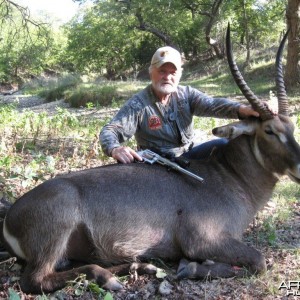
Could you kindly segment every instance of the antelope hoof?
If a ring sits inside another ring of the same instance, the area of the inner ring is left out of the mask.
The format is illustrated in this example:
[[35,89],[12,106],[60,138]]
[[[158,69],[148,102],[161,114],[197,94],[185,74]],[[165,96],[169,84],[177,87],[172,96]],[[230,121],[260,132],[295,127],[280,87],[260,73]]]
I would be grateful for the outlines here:
[[249,272],[244,268],[239,267],[224,263],[211,261],[212,260],[207,260],[200,264],[196,262],[190,262],[186,260],[181,261],[177,272],[177,279],[181,279],[186,278],[194,279],[196,278],[200,279],[209,277],[210,278],[221,278],[238,277],[242,277],[249,276]]
[[108,290],[117,291],[122,290],[124,287],[121,282],[114,277],[112,277],[108,279],[106,283],[102,286],[103,288]]
[[190,271],[188,266],[189,266],[190,263],[191,262],[186,259],[181,259],[177,270],[177,274],[176,276],[178,280],[185,278],[188,278],[190,274]]

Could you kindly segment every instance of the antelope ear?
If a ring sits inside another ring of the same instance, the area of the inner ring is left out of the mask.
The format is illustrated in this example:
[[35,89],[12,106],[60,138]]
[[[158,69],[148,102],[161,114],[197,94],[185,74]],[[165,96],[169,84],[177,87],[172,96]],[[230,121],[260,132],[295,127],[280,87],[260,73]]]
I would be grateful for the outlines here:
[[252,135],[256,130],[258,123],[257,121],[253,120],[241,120],[243,121],[235,122],[224,126],[213,128],[212,132],[215,136],[220,137],[231,139],[233,139],[243,134],[250,135]]

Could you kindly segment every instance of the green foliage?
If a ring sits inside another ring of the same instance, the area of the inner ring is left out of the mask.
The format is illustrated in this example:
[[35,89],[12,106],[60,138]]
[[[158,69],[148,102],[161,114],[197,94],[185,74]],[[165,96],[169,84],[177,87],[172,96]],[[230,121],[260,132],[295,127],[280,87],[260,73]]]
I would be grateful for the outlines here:
[[12,105],[2,105],[0,108],[0,177],[1,181],[4,185],[4,191],[10,198],[14,199],[19,195],[44,180],[65,169],[66,172],[73,167],[78,168],[89,165],[91,160],[95,159],[98,160],[103,157],[98,140],[98,135],[105,121],[98,118],[89,118],[84,116],[78,117],[65,109],[61,108],[57,108],[56,113],[51,116],[45,113],[35,113],[29,110],[24,110],[21,114]]
[[113,79],[117,76],[124,75],[126,70],[134,67],[134,63],[132,58],[131,51],[134,51],[134,47],[136,40],[134,35],[129,35],[126,29],[120,21],[120,18],[114,14],[114,12],[107,9],[107,3],[103,1],[101,9],[93,8],[85,11],[84,15],[77,20],[75,20],[66,27],[68,34],[68,52],[73,59],[76,68],[82,72],[95,72],[99,74],[104,73],[109,79]]
[[[110,1],[99,1],[95,6],[84,12],[82,16],[68,25],[67,29],[69,41],[68,50],[72,57],[76,67],[82,71],[102,73],[109,79],[114,79],[119,76],[127,76],[127,72],[136,72],[141,68],[148,64],[152,55],[156,48],[164,44],[164,43],[156,34],[152,34],[148,31],[158,31],[171,38],[173,44],[178,45],[188,32],[192,20],[187,11],[182,11],[177,2],[161,1],[144,1],[142,4],[137,1],[131,1],[130,6],[125,3]],[[137,15],[142,16],[144,22],[143,24],[139,24]],[[147,23],[146,28],[150,24],[151,29],[147,30],[143,26]],[[169,18],[164,18],[167,13]],[[191,41],[185,44],[190,45]],[[196,35],[196,30],[192,34]]]
[[[63,92],[61,94],[65,100],[65,101],[70,103],[71,107],[79,108],[80,107],[85,107],[90,109],[94,108],[105,107],[109,106],[118,107],[122,101],[130,97],[135,93],[145,87],[145,83],[136,81],[132,82],[114,82],[114,83],[103,81],[104,82],[88,83],[81,83],[71,88],[67,87],[61,82]],[[39,92],[39,95],[47,95],[56,91],[56,87],[50,83]],[[33,93],[34,89],[31,89],[31,93]],[[38,89],[36,86],[35,89]]]
[[72,107],[84,107],[93,105],[97,107],[100,106],[110,106],[119,96],[116,85],[108,84],[103,85],[83,86],[80,86],[76,89],[69,92],[66,96],[66,100],[70,103]]
[[21,297],[17,294],[19,293],[17,293],[11,288],[9,288],[9,300],[21,300]]
[[68,75],[58,77],[58,78],[48,81],[46,88],[43,89],[38,95],[44,98],[49,102],[65,98],[65,93],[72,88],[76,87],[81,81],[80,77],[78,75],[66,74]]
[[[171,1],[167,0],[125,1],[105,1],[95,0],[88,6],[82,7],[80,13],[67,24],[59,28],[55,28],[40,18],[39,23],[31,20],[30,16],[22,13],[13,6],[6,6],[10,1],[4,1],[0,4],[1,30],[0,61],[0,82],[15,81],[23,81],[30,76],[36,76],[41,74],[45,71],[92,73],[100,75],[110,80],[135,78],[141,70],[146,70],[152,55],[157,47],[167,44],[176,46],[184,55],[187,61],[193,62],[213,55],[213,51],[206,40],[206,27],[210,22],[211,11],[215,1],[203,0],[184,1],[180,0]],[[248,0],[242,1],[235,0],[231,1],[223,1],[218,12],[214,17],[213,25],[209,36],[223,47],[224,33],[229,19],[232,25],[232,37],[234,44],[251,49],[256,48],[269,47],[277,43],[280,35],[285,28],[285,8],[287,0],[262,1],[256,0]],[[59,88],[48,97],[52,99],[61,97],[63,92]],[[83,0],[77,0],[77,2],[86,2]],[[210,64],[207,60],[203,64]]]
[[113,297],[111,293],[106,291],[102,288],[100,288],[97,284],[86,279],[86,275],[82,274],[76,278],[76,279],[69,282],[69,286],[73,289],[74,292],[73,292],[76,297],[79,297],[83,295],[87,292],[91,292],[93,295],[98,296],[98,299],[109,300],[113,300]]
[[285,241],[284,237],[280,235],[280,229],[293,217],[293,213],[299,202],[300,191],[300,187],[295,183],[282,180],[278,183],[276,187],[272,198],[272,202],[269,203],[265,210],[258,214],[257,225],[258,228],[257,233],[257,237],[261,243],[266,244],[270,246],[280,248]]
[[21,7],[18,7],[12,4],[8,1],[3,1],[0,5],[0,17],[2,21],[0,25],[1,33],[0,58],[0,82],[20,81],[24,75],[40,73],[42,70],[43,63],[46,59],[52,44],[53,39],[50,33],[50,29],[44,24],[38,24],[31,20],[26,10]]
[[248,30],[251,47],[256,47],[260,44],[264,46],[268,46],[271,44],[277,43],[281,32],[285,29],[285,8],[287,4],[286,0],[263,1],[251,0],[246,0],[242,2],[240,1],[225,2],[225,7],[224,8],[231,21],[231,28],[233,33],[233,38],[235,36],[240,44],[246,44],[246,28]]
[[53,37],[53,41],[52,42],[50,51],[47,52],[46,60],[42,63],[43,71],[47,71],[48,70],[57,72],[61,73],[62,72],[72,73],[76,72],[70,58],[70,54],[67,51],[67,44],[68,42],[66,33],[64,29],[60,28],[61,29],[52,29],[51,33]]
[[[227,62],[224,60],[219,62],[214,62],[204,65],[200,63],[196,65],[196,69],[189,65],[185,68],[183,76],[189,79],[188,81],[182,81],[183,85],[188,83],[210,95],[226,97],[240,95],[241,93],[234,81],[230,72]],[[275,52],[271,53],[265,58],[266,54],[257,54],[255,61],[250,61],[250,64],[247,69],[240,68],[246,81],[252,90],[258,95],[268,100],[270,91],[275,91],[275,82],[274,78],[275,66]],[[245,53],[242,53],[237,62],[239,66],[244,58]],[[209,75],[201,75],[207,73]]]
[[[78,19],[73,21],[67,28],[69,40],[68,50],[72,55],[75,66],[82,71],[102,73],[110,79],[115,79],[119,76],[128,76],[129,72],[134,72],[148,65],[152,55],[157,47],[167,44],[176,45],[185,55],[186,59],[194,61],[204,52],[208,51],[210,47],[207,43],[204,34],[210,12],[214,1],[196,0],[187,2],[180,0],[172,1],[164,0],[130,1],[102,1],[96,0],[93,7],[85,11]],[[268,46],[277,42],[281,32],[285,28],[284,13],[285,1],[274,0],[271,4],[256,0],[238,1],[224,1],[220,8],[219,14],[215,16],[215,22],[210,35],[222,44],[223,39],[228,20],[232,22],[233,40],[240,45],[246,45],[246,33],[250,48]]]

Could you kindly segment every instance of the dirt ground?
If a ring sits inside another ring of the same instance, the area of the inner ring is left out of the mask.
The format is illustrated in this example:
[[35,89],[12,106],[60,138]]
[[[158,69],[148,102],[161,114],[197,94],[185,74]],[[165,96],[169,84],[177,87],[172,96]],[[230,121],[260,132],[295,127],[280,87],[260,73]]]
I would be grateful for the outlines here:
[[[22,271],[20,266],[16,263],[14,258],[6,258],[0,262],[0,299],[20,299],[24,300],[41,299],[100,299],[104,298],[108,300],[111,295],[113,299],[131,300],[148,299],[179,299],[186,300],[209,299],[223,300],[228,299],[264,299],[268,300],[279,299],[300,299],[300,290],[298,296],[286,296],[286,289],[278,290],[281,283],[293,280],[300,282],[299,264],[300,260],[300,240],[299,236],[300,228],[300,206],[299,201],[294,205],[294,213],[288,222],[276,227],[276,244],[271,246],[264,236],[265,230],[258,217],[249,227],[244,236],[244,241],[262,252],[266,258],[268,269],[267,273],[259,276],[253,276],[246,278],[210,279],[197,280],[185,279],[178,282],[175,277],[177,265],[158,261],[152,262],[163,271],[157,275],[143,275],[139,276],[135,274],[121,279],[124,285],[124,290],[105,295],[105,291],[99,294],[86,280],[82,279],[53,294],[40,296],[22,293],[18,282]],[[71,109],[62,101],[46,103],[41,99],[33,96],[30,102],[26,96],[17,95],[1,98],[0,103],[8,103],[16,100],[20,110],[29,107],[36,112],[46,111],[50,114],[55,113],[55,107],[60,105],[69,109],[76,114],[87,113],[82,109]],[[271,214],[277,210],[271,201],[264,211]],[[113,114],[115,110],[93,111],[93,114]]]

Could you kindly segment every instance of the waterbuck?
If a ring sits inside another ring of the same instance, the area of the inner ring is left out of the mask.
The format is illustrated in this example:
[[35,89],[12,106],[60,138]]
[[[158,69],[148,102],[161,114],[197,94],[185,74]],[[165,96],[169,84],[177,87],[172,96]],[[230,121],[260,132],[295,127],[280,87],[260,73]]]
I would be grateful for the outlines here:
[[[174,171],[167,172],[166,168],[159,165],[149,165],[141,163],[123,164],[114,164],[72,173],[46,181],[21,197],[8,210],[2,225],[2,240],[9,252],[25,262],[25,268],[20,281],[22,291],[35,293],[50,292],[64,287],[68,281],[83,273],[90,279],[95,279],[98,284],[113,291],[123,287],[110,271],[117,265],[122,265],[119,270],[124,270],[133,262],[151,272],[156,270],[139,263],[151,258],[158,258],[175,261],[183,260],[178,269],[178,278],[226,277],[244,275],[244,266],[251,273],[258,273],[266,271],[265,260],[261,253],[241,241],[242,234],[255,215],[268,201],[280,176],[287,175],[295,182],[300,183],[300,148],[293,135],[294,126],[288,116],[288,105],[282,77],[281,59],[284,40],[279,48],[276,63],[278,71],[276,78],[278,92],[279,114],[275,115],[251,92],[241,76],[232,58],[229,34],[227,32],[227,51],[233,75],[244,94],[251,104],[260,114],[260,118],[241,121],[214,129],[214,135],[230,138],[229,144],[212,152],[211,157],[204,161],[191,161],[190,171],[200,175],[206,180],[202,184],[194,179]],[[80,262],[80,266],[65,270],[57,270],[67,261]]]

